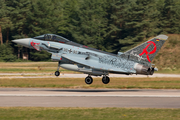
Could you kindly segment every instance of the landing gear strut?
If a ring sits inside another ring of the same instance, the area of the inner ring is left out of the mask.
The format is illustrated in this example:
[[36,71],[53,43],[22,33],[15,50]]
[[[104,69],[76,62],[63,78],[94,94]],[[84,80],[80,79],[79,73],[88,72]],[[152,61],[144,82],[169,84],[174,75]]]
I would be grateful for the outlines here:
[[102,81],[104,84],[108,84],[110,82],[110,78],[108,76],[104,75],[102,79]]
[[93,80],[94,79],[90,76],[87,76],[85,79],[85,83],[88,84],[92,84]]
[[55,76],[59,76],[60,74],[59,70],[60,66],[60,62],[59,60],[57,71],[55,72]]

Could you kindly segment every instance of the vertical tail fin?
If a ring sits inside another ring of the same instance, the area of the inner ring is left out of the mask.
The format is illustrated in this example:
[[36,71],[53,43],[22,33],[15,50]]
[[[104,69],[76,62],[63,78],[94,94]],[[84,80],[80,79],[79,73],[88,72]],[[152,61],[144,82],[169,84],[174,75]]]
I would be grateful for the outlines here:
[[132,49],[125,52],[125,54],[130,55],[130,59],[132,59],[136,61],[139,61],[141,64],[141,62],[145,63],[143,62],[151,63],[151,62],[160,49],[168,38],[168,36],[164,35],[159,35],[154,38]]

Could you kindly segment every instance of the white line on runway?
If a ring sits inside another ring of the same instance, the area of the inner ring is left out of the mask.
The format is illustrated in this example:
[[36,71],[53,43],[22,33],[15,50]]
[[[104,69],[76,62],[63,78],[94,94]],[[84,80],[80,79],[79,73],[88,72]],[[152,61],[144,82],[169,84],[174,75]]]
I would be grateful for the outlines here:
[[[27,74],[28,75],[28,73],[24,73],[23,75],[19,76],[9,76],[11,75],[0,77],[1,78],[84,78],[88,76],[85,74],[64,74],[58,77],[54,76],[55,75],[42,76],[38,76],[39,75],[38,73],[37,76],[35,76],[23,76]],[[144,78],[151,77],[149,78],[162,77],[167,77],[180,78],[180,74],[155,74],[151,76],[152,75],[146,76],[148,75],[129,75],[113,74],[109,74],[109,77],[113,77],[126,78],[133,78],[135,77],[140,78]],[[6,74],[0,74],[1,75],[8,75]],[[20,75],[18,74],[12,74],[15,75]],[[32,74],[32,75],[36,75],[36,74]]]
[[39,94],[29,94],[31,95],[23,94],[0,94],[0,97],[154,97],[163,98],[167,97],[170,98],[168,97],[179,98],[180,96],[180,95],[61,95],[53,94],[55,95],[51,94],[45,94],[47,95]]

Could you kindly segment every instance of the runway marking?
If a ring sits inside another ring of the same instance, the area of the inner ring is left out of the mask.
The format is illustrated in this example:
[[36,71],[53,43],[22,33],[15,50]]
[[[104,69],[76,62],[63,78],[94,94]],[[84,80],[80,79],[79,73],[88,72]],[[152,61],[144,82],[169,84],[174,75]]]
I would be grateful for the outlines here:
[[46,95],[38,94],[29,94],[31,95],[23,94],[0,94],[0,97],[151,97],[166,98],[180,98],[180,95],[61,95],[53,94],[55,95],[51,94],[44,94]]
[[[38,74],[32,73],[34,74],[26,73],[21,74],[17,73],[13,74],[9,73],[10,74],[6,73],[0,73],[0,75],[4,75],[5,76],[1,77],[0,78],[84,78],[88,76],[85,74],[65,74],[61,75],[58,77],[57,77],[53,74],[49,75],[51,74]],[[113,74],[109,74],[109,77],[114,77],[129,78],[147,78],[147,76],[148,75],[129,75]],[[161,74],[155,73],[155,74],[151,76],[150,74],[148,77],[152,78],[161,77],[169,77],[176,78],[180,78],[180,74]],[[46,75],[44,76],[37,76],[39,75]],[[31,76],[25,76],[27,75],[33,75]],[[14,76],[9,76],[12,75]]]

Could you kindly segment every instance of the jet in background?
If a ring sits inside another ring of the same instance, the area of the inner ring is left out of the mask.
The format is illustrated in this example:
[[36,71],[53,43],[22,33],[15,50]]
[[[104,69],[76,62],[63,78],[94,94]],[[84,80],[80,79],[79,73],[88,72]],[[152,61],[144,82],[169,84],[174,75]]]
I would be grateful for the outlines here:
[[85,46],[71,41],[61,36],[60,36],[53,34],[46,34],[32,38],[28,38],[15,40],[12,41],[14,42],[29,48],[35,49],[38,51],[45,50],[50,53],[52,54],[51,59],[57,61],[58,61],[58,67],[56,72],[55,73],[56,77],[60,75],[59,68],[61,67],[70,70],[75,71],[82,72],[89,75],[85,78],[86,85],[87,84],[91,84],[93,81],[92,75],[95,76],[103,76],[101,81],[105,84],[108,84],[110,82],[110,78],[108,77],[109,73],[124,74],[128,75],[133,74],[153,75],[154,71],[155,71],[159,70],[153,66],[155,65],[151,64],[151,62],[153,59],[165,42],[167,40],[168,36],[164,35],[159,35],[152,39],[134,48],[123,53],[122,52],[118,52],[118,54],[114,54],[106,52]]

